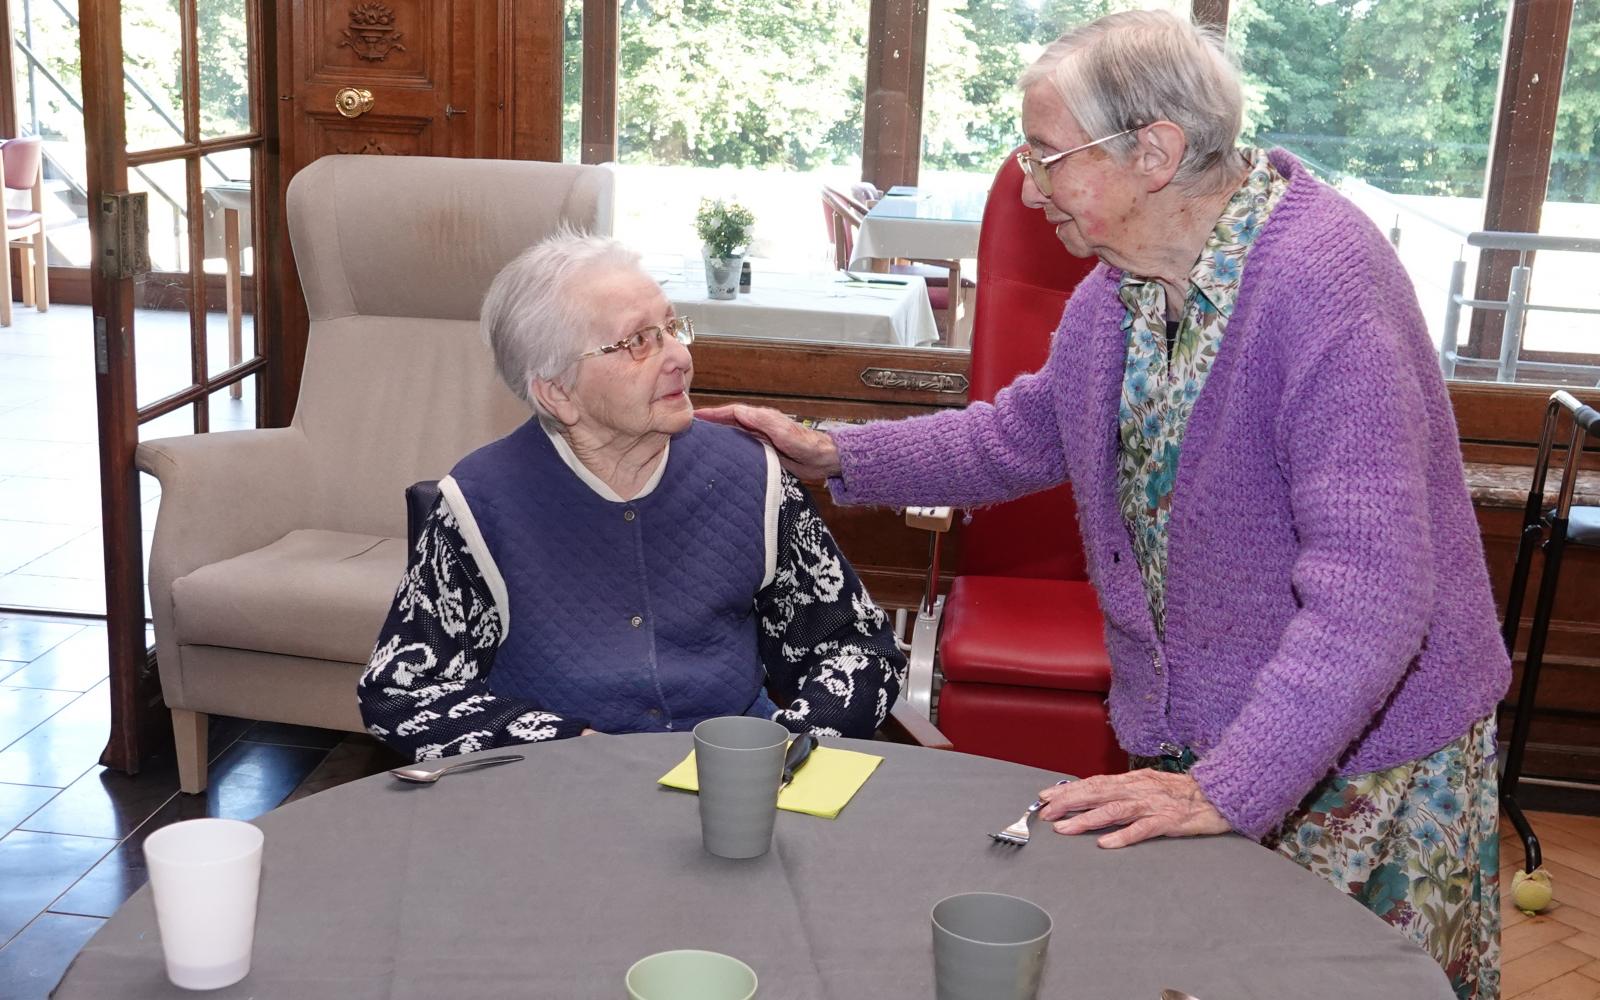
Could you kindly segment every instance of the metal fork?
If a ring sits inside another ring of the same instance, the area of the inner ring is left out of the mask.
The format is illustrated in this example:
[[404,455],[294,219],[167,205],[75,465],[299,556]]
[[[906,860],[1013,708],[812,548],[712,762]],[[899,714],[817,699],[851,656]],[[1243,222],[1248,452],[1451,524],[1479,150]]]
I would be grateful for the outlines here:
[[[1020,818],[999,832],[989,834],[992,840],[1000,844],[1019,847],[1028,845],[1030,838],[1029,820],[1044,804],[1044,800],[1040,798],[1035,800]],[[1065,778],[1055,782],[1057,786],[1069,783],[1075,779]]]

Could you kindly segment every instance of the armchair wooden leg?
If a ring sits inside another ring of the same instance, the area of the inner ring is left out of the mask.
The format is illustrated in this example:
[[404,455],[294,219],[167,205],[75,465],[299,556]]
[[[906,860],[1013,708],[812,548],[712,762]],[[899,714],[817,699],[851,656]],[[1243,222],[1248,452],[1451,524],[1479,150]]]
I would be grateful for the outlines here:
[[207,786],[208,754],[208,714],[172,708],[172,721],[175,740],[175,750],[180,779],[180,788],[184,793],[197,794],[204,792]]

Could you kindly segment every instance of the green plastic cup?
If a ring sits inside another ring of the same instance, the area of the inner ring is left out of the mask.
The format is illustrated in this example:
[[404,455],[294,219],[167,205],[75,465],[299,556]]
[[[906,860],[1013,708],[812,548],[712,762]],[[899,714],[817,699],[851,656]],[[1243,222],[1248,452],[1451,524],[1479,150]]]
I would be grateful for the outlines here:
[[650,955],[636,962],[626,973],[626,983],[630,1000],[752,1000],[755,996],[758,982],[756,974],[747,964],[731,956],[704,950],[673,950]]

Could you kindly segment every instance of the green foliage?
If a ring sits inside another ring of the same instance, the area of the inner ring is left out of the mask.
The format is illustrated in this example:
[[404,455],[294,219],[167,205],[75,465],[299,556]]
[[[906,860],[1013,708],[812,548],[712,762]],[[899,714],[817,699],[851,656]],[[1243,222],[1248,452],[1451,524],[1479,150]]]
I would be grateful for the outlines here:
[[802,170],[859,158],[864,91],[866,0],[792,0],[755,4],[734,0],[623,0],[619,58],[618,137],[620,158],[625,162],[711,166],[782,165]]
[[703,199],[696,215],[696,232],[712,257],[724,259],[742,256],[748,249],[754,226],[754,217],[750,210],[735,201]]
[[[1327,175],[1352,175],[1393,193],[1482,197],[1502,55],[1507,7],[1496,0],[1239,0],[1232,9],[1229,38],[1241,55],[1247,98],[1246,135],[1259,143],[1286,145]],[[1550,200],[1600,201],[1600,172],[1593,156],[1600,133],[1600,27],[1592,4],[1579,4],[1575,15],[1558,118],[1557,148],[1549,192]]]

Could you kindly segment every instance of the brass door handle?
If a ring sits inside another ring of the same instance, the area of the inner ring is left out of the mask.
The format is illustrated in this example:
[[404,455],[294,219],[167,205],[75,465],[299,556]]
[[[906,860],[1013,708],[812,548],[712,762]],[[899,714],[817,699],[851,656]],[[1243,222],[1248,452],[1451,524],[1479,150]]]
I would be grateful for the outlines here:
[[374,99],[371,91],[363,88],[346,87],[339,90],[335,96],[335,108],[343,116],[349,118],[356,118],[368,112],[374,106]]
[[467,114],[466,109],[457,109],[451,104],[447,104],[444,113],[447,119]]

